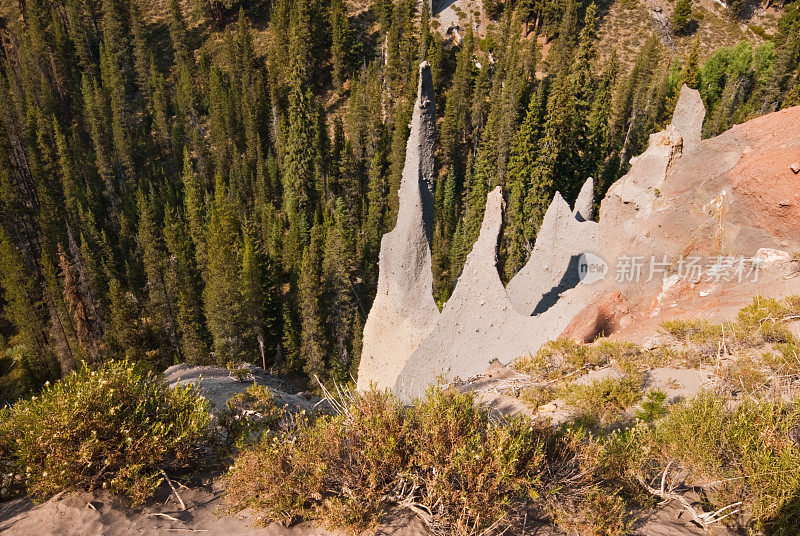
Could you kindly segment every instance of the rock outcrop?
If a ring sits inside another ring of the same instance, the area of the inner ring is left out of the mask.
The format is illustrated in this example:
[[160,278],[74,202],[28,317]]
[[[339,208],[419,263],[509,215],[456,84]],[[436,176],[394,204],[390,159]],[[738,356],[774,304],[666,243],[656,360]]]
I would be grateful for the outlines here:
[[[606,333],[636,342],[639,334],[655,334],[664,320],[703,318],[712,322],[728,320],[756,294],[781,296],[798,292],[800,279],[784,272],[786,262],[768,263],[763,256],[764,251],[778,251],[779,258],[800,248],[800,182],[789,166],[800,156],[800,107],[782,110],[736,126],[714,138],[699,140],[704,111],[698,93],[684,87],[670,127],[651,138],[650,148],[634,162],[629,173],[612,186],[600,207],[599,229],[600,251],[609,265],[609,276],[592,287],[598,297],[618,293],[624,300],[624,306],[596,299],[576,317],[563,335],[578,339],[591,335],[600,320]],[[620,277],[620,268],[637,258],[641,269],[639,277]],[[742,274],[725,269],[725,258],[744,263]],[[696,261],[700,276],[681,266],[680,258]],[[657,145],[664,133],[670,138],[669,146]],[[642,167],[648,157],[657,163],[647,170]],[[712,270],[722,269],[716,279]]]
[[658,32],[661,41],[670,51],[675,52],[676,48],[673,38],[673,32],[667,15],[663,10],[662,6],[650,3],[647,7],[648,8],[648,12]]
[[[366,323],[358,387],[363,389],[371,383],[390,388],[406,400],[419,395],[435,380],[468,379],[485,371],[493,360],[505,365],[561,335],[584,342],[625,329],[625,325],[640,325],[675,306],[673,294],[699,301],[717,288],[713,284],[694,297],[694,285],[674,274],[640,281],[620,281],[614,276],[615,263],[625,255],[647,259],[664,256],[736,254],[755,255],[759,248],[791,250],[800,248],[800,188],[790,166],[800,152],[800,107],[770,115],[772,128],[760,126],[765,117],[736,127],[716,138],[700,141],[704,110],[698,92],[683,86],[671,125],[651,137],[647,151],[633,160],[630,172],[613,185],[600,206],[600,223],[593,222],[592,179],[586,181],[573,210],[557,193],[545,215],[529,261],[504,289],[497,270],[497,251],[504,210],[502,192],[498,187],[488,195],[483,225],[453,292],[440,315],[433,299],[430,244],[432,197],[433,104],[429,70],[423,64],[402,183],[397,227],[382,239],[378,293]],[[580,278],[587,259],[604,268],[596,280]],[[737,244],[739,252],[726,245]]]
[[407,145],[405,165],[399,192],[399,209],[395,228],[382,238],[379,259],[379,276],[377,293],[364,328],[362,355],[359,369],[358,386],[361,390],[373,383],[382,388],[392,386],[406,361],[433,329],[440,314],[432,295],[433,286],[430,245],[433,215],[433,156],[435,132],[435,102],[430,68],[425,61],[420,67],[418,93],[413,113],[410,136]]
[[[598,247],[598,226],[596,222],[588,221],[579,221],[564,199],[557,192],[545,215],[528,262],[510,281],[506,289],[511,300],[517,310],[525,315],[539,315],[550,309],[561,297],[565,292],[578,286],[580,281],[578,272],[580,257],[584,252],[596,252]],[[592,179],[589,179],[584,186],[575,209],[575,214],[584,211],[591,215],[591,200],[586,198],[586,192],[592,192]]]
[[[420,396],[429,385],[439,379],[449,381],[459,378],[465,380],[483,372],[495,360],[502,364],[508,364],[518,357],[534,353],[546,342],[555,338],[566,328],[572,317],[588,303],[593,294],[579,287],[577,262],[587,241],[596,246],[596,222],[578,222],[564,199],[557,193],[546,218],[549,224],[540,230],[536,257],[526,265],[525,273],[514,285],[521,300],[536,295],[517,308],[508,290],[504,288],[497,269],[498,240],[503,218],[504,203],[501,189],[498,187],[487,196],[486,209],[479,236],[466,260],[462,273],[434,329],[408,359],[398,376],[393,391],[406,399]],[[581,235],[581,240],[560,240]],[[552,281],[549,287],[540,285],[542,281]],[[530,316],[539,304],[542,310]]]
[[622,327],[622,319],[630,312],[630,306],[619,291],[611,291],[589,304],[572,319],[569,324],[560,335],[559,337],[581,343],[591,342],[598,338],[615,333]]
[[706,111],[699,92],[690,88],[684,84],[681,88],[678,102],[674,111],[670,127],[679,133],[682,140],[683,153],[687,153],[694,150],[701,143],[701,133]]
[[597,224],[591,220],[593,183],[591,178],[585,183],[574,212],[558,193],[547,212],[530,261],[505,289],[497,271],[497,250],[504,209],[502,193],[499,187],[489,194],[480,235],[467,259],[452,295],[440,315],[433,300],[430,243],[432,200],[434,106],[429,68],[423,63],[420,72],[420,82],[399,196],[400,205],[396,228],[383,237],[379,259],[378,291],[365,326],[358,389],[373,385],[392,388],[405,399],[418,395],[439,378],[449,381],[457,377],[466,378],[481,373],[494,359],[506,365],[521,355],[536,352],[541,345],[558,335],[592,295],[579,289],[578,263],[582,253],[595,250],[597,245]]
[[633,215],[643,217],[654,211],[670,168],[681,155],[692,150],[699,144],[705,111],[699,93],[683,85],[671,124],[664,130],[650,136],[647,150],[643,154],[630,159],[631,167],[628,173],[611,186],[602,207],[605,211],[621,215],[626,219]]
[[508,297],[497,270],[497,245],[503,217],[504,202],[501,191],[498,187],[488,195],[485,214],[479,237],[468,256],[452,296],[445,306],[437,326],[407,361],[394,387],[395,392],[406,398],[424,393],[425,388],[439,377],[449,381],[456,376],[464,378],[483,372],[493,358],[508,361],[508,355],[522,355],[529,349],[527,342],[532,327],[531,319],[517,312]]

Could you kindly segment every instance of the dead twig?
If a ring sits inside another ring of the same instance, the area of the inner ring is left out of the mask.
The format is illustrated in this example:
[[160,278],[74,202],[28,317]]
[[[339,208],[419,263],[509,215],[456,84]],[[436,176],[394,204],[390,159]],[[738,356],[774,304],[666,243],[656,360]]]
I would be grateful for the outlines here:
[[178,522],[182,522],[181,520],[172,516],[168,514],[162,513],[150,513],[146,515],[152,517],[160,517],[171,520],[172,521]]
[[354,406],[359,396],[350,390],[343,388],[340,384],[336,383],[335,385],[337,393],[334,395],[323,385],[317,375],[313,375],[321,389],[324,396],[320,402],[327,401],[336,413],[344,416],[348,419],[352,419],[352,414],[351,407]]

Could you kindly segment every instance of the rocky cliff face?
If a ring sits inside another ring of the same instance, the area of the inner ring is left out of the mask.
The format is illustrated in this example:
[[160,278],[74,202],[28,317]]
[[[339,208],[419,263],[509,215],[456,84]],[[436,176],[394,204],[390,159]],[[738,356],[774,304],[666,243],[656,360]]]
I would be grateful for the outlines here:
[[503,217],[504,204],[501,188],[497,188],[488,195],[484,218],[479,236],[468,256],[454,291],[434,329],[405,363],[394,385],[394,391],[405,398],[420,396],[428,385],[438,379],[445,380],[464,379],[482,373],[494,359],[506,365],[519,356],[536,352],[541,345],[559,335],[574,315],[586,305],[589,295],[572,291],[580,284],[577,275],[577,260],[585,246],[596,246],[596,223],[578,221],[563,198],[557,193],[548,211],[547,224],[540,233],[535,254],[523,270],[504,288],[497,269],[497,248]]
[[[517,357],[535,352],[546,342],[563,334],[584,341],[622,329],[645,309],[659,306],[666,290],[681,282],[679,275],[644,281],[618,281],[614,273],[616,260],[628,256],[677,258],[692,252],[707,255],[740,252],[756,256],[758,248],[800,246],[800,185],[789,164],[800,157],[800,108],[772,115],[781,127],[773,132],[760,128],[755,136],[747,126],[768,120],[763,118],[738,127],[714,139],[701,141],[700,133],[705,112],[698,92],[683,86],[671,124],[663,131],[652,135],[647,151],[633,160],[630,172],[613,185],[600,206],[600,223],[593,222],[593,180],[587,180],[573,209],[557,193],[546,214],[528,263],[504,288],[497,270],[497,249],[504,207],[500,187],[489,193],[482,228],[452,295],[440,315],[433,300],[430,252],[433,160],[433,98],[429,69],[423,63],[403,178],[397,227],[383,238],[380,257],[378,293],[366,324],[358,387],[389,387],[406,399],[417,396],[438,379],[449,381],[481,374],[494,359],[506,365]],[[580,277],[588,259],[606,266],[608,272],[593,281]],[[767,172],[763,159],[750,158],[755,153],[769,155],[771,170],[777,164],[778,173]]]
[[[656,334],[664,320],[703,318],[713,322],[728,320],[756,294],[779,297],[800,292],[797,264],[790,255],[800,249],[800,175],[794,174],[790,166],[800,158],[800,106],[773,113],[736,126],[715,138],[699,140],[704,110],[696,92],[684,87],[670,127],[651,137],[649,149],[634,162],[629,173],[614,184],[602,202],[599,221],[600,253],[609,265],[609,277],[593,286],[595,294],[591,304],[575,318],[565,335],[580,340],[603,333],[628,340],[642,341]],[[640,262],[641,277],[628,279],[629,273],[619,273],[624,263]],[[697,272],[686,264],[697,261]],[[651,275],[651,261],[658,273]],[[605,328],[592,331],[595,324]]]
[[602,204],[601,219],[603,219],[603,212],[614,215],[614,219],[628,219],[634,215],[641,218],[654,212],[667,177],[672,166],[681,155],[694,151],[699,143],[705,111],[699,93],[683,85],[671,124],[665,130],[651,135],[648,148],[644,153],[631,159],[631,167],[628,173],[611,186]]
[[578,264],[583,253],[596,251],[598,247],[598,226],[596,222],[583,220],[585,214],[590,217],[592,210],[592,182],[590,178],[583,188],[573,211],[559,193],[556,194],[545,215],[528,262],[508,283],[507,292],[517,310],[525,315],[540,315],[552,308],[566,292],[577,287],[579,283]]

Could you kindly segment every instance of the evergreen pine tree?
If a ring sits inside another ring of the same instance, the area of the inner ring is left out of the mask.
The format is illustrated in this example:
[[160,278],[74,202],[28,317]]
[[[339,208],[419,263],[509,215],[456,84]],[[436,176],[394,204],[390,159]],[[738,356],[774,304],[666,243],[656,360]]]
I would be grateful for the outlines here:
[[[245,232],[242,253],[242,263],[240,281],[242,320],[244,328],[250,333],[246,340],[247,348],[255,352],[260,356],[262,368],[267,369],[267,355],[274,348],[273,344],[277,318],[275,287],[276,279],[273,265],[267,256],[259,250],[249,233]],[[256,344],[247,344],[252,339]]]
[[[506,226],[504,239],[507,243],[504,276],[507,281],[519,271],[527,260],[527,253],[531,247],[531,241],[535,236],[532,232],[540,223],[554,192],[552,177],[537,174],[535,169],[538,159],[540,139],[543,132],[547,98],[547,82],[543,81],[539,85],[535,97],[531,99],[525,117],[515,138],[510,157],[506,182],[508,190],[508,202],[505,214]],[[534,178],[539,179],[533,183]]]
[[288,302],[284,301],[281,307],[282,330],[281,341],[282,358],[285,366],[285,370],[294,371],[302,371],[301,345],[302,347],[300,332],[298,325],[299,323],[291,309]]
[[119,280],[115,278],[109,282],[109,308],[107,316],[108,328],[105,333],[105,347],[109,358],[128,359],[135,361],[146,360],[147,354],[141,328],[139,310],[136,299],[131,293],[124,290]]
[[229,196],[227,186],[222,177],[218,173],[217,177],[210,223],[208,229],[207,250],[208,262],[205,288],[203,293],[205,313],[209,329],[212,335],[215,360],[219,364],[238,361],[242,358],[241,303],[239,294],[240,250],[239,225],[237,221],[235,208]]
[[7,303],[5,315],[16,329],[20,345],[20,363],[25,373],[30,389],[37,389],[47,381],[53,381],[60,376],[60,368],[56,358],[49,344],[47,322],[43,308],[39,300],[41,294],[36,282],[25,265],[25,260],[4,228],[0,225],[0,284],[4,291],[4,299]]
[[169,260],[156,211],[153,195],[146,195],[142,189],[137,194],[137,202],[139,213],[139,221],[138,238],[142,261],[147,280],[148,299],[146,309],[151,321],[151,327],[158,338],[152,346],[157,347],[164,363],[168,365],[177,357],[181,359],[176,320],[177,307],[176,302],[177,284],[167,271]]
[[331,56],[333,72],[333,80],[337,89],[341,91],[343,85],[349,74],[349,70],[352,58],[353,36],[353,32],[348,19],[346,9],[343,0],[331,0],[329,10],[329,20],[331,36]]
[[691,0],[678,0],[674,9],[671,21],[673,27],[673,31],[677,34],[683,34],[687,32],[692,21],[692,4]]
[[171,259],[168,267],[169,279],[174,280],[177,288],[177,322],[182,353],[187,362],[198,364],[208,364],[210,351],[209,343],[210,337],[206,325],[203,311],[202,290],[202,279],[195,260],[195,246],[191,238],[188,227],[179,211],[169,206],[165,211],[164,222],[164,238]]
[[298,288],[298,301],[301,323],[301,342],[300,353],[305,373],[311,378],[315,376],[323,378],[326,365],[325,337],[320,299],[322,295],[322,289],[320,277],[320,230],[318,226],[314,226],[311,231],[311,238],[303,253]]
[[290,94],[290,105],[288,113],[288,129],[284,151],[283,194],[283,208],[286,214],[289,226],[285,244],[284,260],[290,263],[287,267],[297,267],[301,261],[302,251],[308,241],[308,233],[314,218],[312,208],[313,190],[315,179],[313,156],[309,148],[313,146],[313,124],[311,116],[311,93],[295,87]]
[[182,180],[184,191],[184,205],[190,233],[195,249],[198,268],[205,274],[207,269],[208,259],[206,244],[206,212],[204,207],[205,203],[205,190],[202,182],[195,172],[193,163],[187,148],[184,147]]
[[328,224],[321,275],[321,285],[324,295],[327,333],[326,339],[331,345],[332,362],[330,366],[338,381],[346,381],[352,359],[353,321],[357,306],[349,273],[354,267],[353,256],[354,238],[344,202],[339,198]]

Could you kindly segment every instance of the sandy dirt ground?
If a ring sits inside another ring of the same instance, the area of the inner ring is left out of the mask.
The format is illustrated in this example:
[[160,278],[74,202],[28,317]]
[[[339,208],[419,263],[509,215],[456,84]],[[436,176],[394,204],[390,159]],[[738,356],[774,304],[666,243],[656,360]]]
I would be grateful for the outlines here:
[[[0,534],[7,536],[154,536],[173,534],[193,534],[218,536],[345,536],[344,532],[326,530],[309,523],[288,527],[273,524],[263,527],[256,525],[253,517],[245,512],[234,514],[225,512],[223,491],[206,488],[179,489],[187,508],[184,512],[166,488],[159,495],[158,500],[143,508],[134,509],[126,506],[123,501],[106,493],[90,494],[83,491],[59,495],[39,505],[34,505],[27,499],[17,499],[0,504]],[[634,524],[634,534],[641,536],[698,536],[709,533],[688,522],[688,516],[676,505],[669,504]],[[408,513],[396,513],[391,521],[364,535],[381,536],[429,536],[430,533],[419,519]],[[565,534],[547,525],[528,524],[525,530],[525,536],[556,536]],[[732,536],[736,534],[722,527],[715,527],[713,533],[717,536]]]
[[[218,536],[345,536],[343,532],[326,530],[308,522],[286,528],[276,524],[259,526],[256,519],[247,512],[231,513],[226,511],[223,491],[218,486],[180,487],[179,492],[188,509],[183,510],[170,490],[164,484],[152,503],[140,508],[130,508],[123,500],[106,493],[75,492],[58,495],[37,506],[27,499],[17,499],[0,504],[0,533],[4,536],[148,536],[171,534],[194,534]],[[422,522],[409,514],[397,513],[391,521],[372,532],[377,536],[424,536],[428,534]]]

